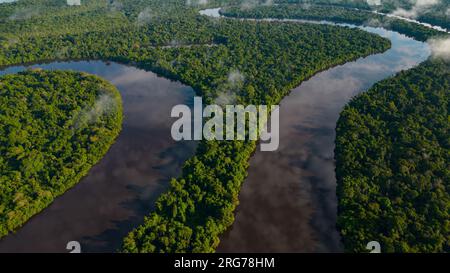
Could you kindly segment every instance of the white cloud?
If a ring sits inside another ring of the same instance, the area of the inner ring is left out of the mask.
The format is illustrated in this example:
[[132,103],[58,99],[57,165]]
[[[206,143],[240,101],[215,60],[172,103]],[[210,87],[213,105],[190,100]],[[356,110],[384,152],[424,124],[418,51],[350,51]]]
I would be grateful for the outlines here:
[[413,7],[410,9],[397,8],[392,14],[396,16],[399,16],[409,18],[415,18],[432,7],[440,3],[440,0],[417,0],[412,3]]
[[83,128],[91,124],[97,123],[102,116],[111,114],[117,111],[117,105],[118,107],[117,101],[113,96],[108,93],[104,93],[99,96],[91,107],[86,107],[80,112],[75,116],[74,129],[78,129]]
[[242,88],[245,78],[243,74],[238,70],[231,70],[227,77],[227,81],[218,88],[219,91],[217,96],[215,99],[215,104],[223,106],[226,105],[235,104],[237,100],[237,96],[236,93]]
[[75,6],[80,6],[81,4],[81,0],[67,0],[67,5],[73,6],[77,5]]
[[376,18],[371,18],[365,22],[364,25],[370,26],[373,27],[385,27],[389,26],[389,20],[384,20],[382,21]]
[[244,82],[245,78],[243,74],[241,74],[239,70],[232,70],[228,75],[228,82],[232,88],[239,87]]
[[241,4],[240,6],[242,10],[246,10],[251,9],[258,5],[258,4],[257,0],[244,0]]
[[217,105],[223,106],[228,105],[232,105],[236,103],[237,99],[237,98],[236,94],[230,91],[222,91],[224,92],[220,92],[216,98],[215,97],[214,103]]
[[381,0],[366,0],[367,4],[371,6],[374,6],[381,5]]
[[137,20],[137,24],[139,25],[143,25],[151,22],[155,17],[155,15],[151,9],[151,8],[148,7],[146,8],[138,14]]
[[206,5],[208,4],[208,0],[186,0],[186,5],[191,6],[197,6]]
[[429,7],[437,4],[441,1],[439,0],[417,0],[416,2],[416,6],[421,7]]
[[29,19],[32,17],[37,16],[39,15],[41,10],[40,7],[28,7],[20,9],[19,9],[15,11],[12,15],[10,15],[8,19],[11,20],[24,20]]
[[450,38],[437,38],[435,39],[431,39],[428,41],[432,54],[433,57],[436,58],[445,59],[443,60],[449,61],[450,59]]

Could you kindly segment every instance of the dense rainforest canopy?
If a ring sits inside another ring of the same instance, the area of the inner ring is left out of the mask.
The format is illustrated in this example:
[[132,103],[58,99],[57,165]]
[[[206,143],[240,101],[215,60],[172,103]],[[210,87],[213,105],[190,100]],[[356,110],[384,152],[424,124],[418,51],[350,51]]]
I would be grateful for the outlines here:
[[392,14],[411,19],[417,19],[418,21],[440,26],[447,29],[450,29],[450,0],[368,0],[275,0],[274,3],[288,4],[318,5],[332,7],[342,7],[370,11],[376,11],[387,14]]
[[[344,110],[338,123],[335,156],[339,206],[338,226],[342,234],[344,245],[347,251],[360,252],[365,251],[366,243],[373,240],[381,242],[382,252],[448,252],[450,248],[450,235],[449,148],[449,97],[450,63],[440,60],[431,60],[410,71],[404,72],[388,80],[382,82],[356,98]],[[434,37],[449,37],[441,32],[397,19],[387,18],[381,15],[339,7],[316,5],[307,6],[287,4],[272,7],[260,6],[249,9],[230,7],[221,12],[226,15],[237,17],[270,18],[291,18],[321,20],[367,25],[382,26],[424,41]]]
[[[383,252],[448,252],[450,248],[449,214],[450,210],[449,173],[449,123],[448,119],[450,87],[450,63],[440,60],[431,60],[410,71],[403,72],[388,80],[382,82],[353,100],[342,112],[336,131],[337,135],[335,152],[339,207],[338,224],[346,251],[364,252],[368,241],[380,241]],[[271,7],[260,6],[249,9],[230,7],[221,12],[226,15],[237,17],[270,18],[287,18],[323,20],[364,25],[382,26],[413,37],[418,40],[425,41],[434,37],[449,37],[443,33],[402,20],[389,18],[368,12],[348,9],[349,3],[340,3],[342,7],[333,7],[318,5],[300,5],[284,4]]]
[[[4,38],[0,54],[0,64],[4,65],[52,59],[103,59],[135,64],[190,85],[207,100],[214,100],[219,93],[229,90],[228,76],[231,72],[241,74],[244,81],[234,92],[239,103],[275,104],[294,87],[306,78],[323,69],[367,55],[387,50],[390,45],[389,41],[378,36],[359,30],[325,25],[243,22],[232,20],[218,20],[199,15],[196,6],[186,6],[185,1],[123,1],[123,6],[107,1],[85,1],[86,6],[72,7],[76,12],[68,12],[69,8],[48,0],[29,0],[30,4],[49,3],[48,14],[46,9],[16,22],[25,29],[35,20],[41,31],[25,31],[22,35],[5,27],[0,34]],[[160,252],[187,251],[213,252],[218,243],[218,235],[223,232],[231,225],[240,187],[245,177],[249,158],[255,147],[254,142],[222,141],[201,143],[196,155],[185,163],[182,176],[173,181],[169,191],[158,200],[156,210],[145,223],[125,239],[124,251]],[[90,27],[93,20],[110,10],[117,14],[109,20],[126,20],[125,24],[108,23]],[[25,0],[15,4],[14,10],[29,2]],[[77,24],[67,23],[66,17],[73,17]],[[3,20],[11,20],[9,12]],[[85,12],[91,12],[91,16],[85,16]]]
[[[239,73],[243,79],[238,88],[231,88],[237,102],[244,104],[276,104],[295,86],[318,71],[364,56],[387,50],[390,45],[388,40],[360,30],[326,25],[244,21],[209,18],[198,14],[198,9],[231,3],[241,5],[250,1],[209,1],[204,5],[204,1],[166,0],[85,0],[81,6],[67,7],[63,1],[51,0],[22,0],[16,3],[0,5],[0,65],[7,65],[48,60],[87,59],[112,60],[131,64],[148,69],[191,86],[207,101],[213,101],[220,93],[230,91],[229,78],[230,73]],[[155,211],[138,227],[125,238],[122,252],[213,252],[219,241],[218,236],[230,226],[234,219],[233,212],[238,203],[237,197],[248,166],[248,160],[255,148],[255,142],[229,141],[205,141],[200,144],[195,156],[185,163],[181,177],[172,180],[170,189],[157,200]],[[385,24],[384,16],[342,8],[348,6],[351,1],[331,3],[342,7],[312,6],[310,10],[283,5],[267,7],[253,6],[249,9],[228,8],[223,12],[228,15],[252,17],[257,16],[324,19],[362,24],[371,19],[376,19]],[[441,33],[400,20],[391,20],[388,25],[393,29],[424,41]],[[362,251],[361,247],[349,239],[345,238],[349,251]],[[341,231],[345,234],[346,221],[360,221],[358,217],[340,220]],[[428,246],[419,248],[424,251],[438,251],[442,240],[438,239],[434,249]],[[387,250],[406,251],[415,251],[417,246],[411,245],[405,248],[395,247]],[[357,236],[368,236],[373,230],[364,230]]]
[[337,124],[336,155],[336,173],[338,182],[339,212],[338,226],[342,233],[345,247],[349,251],[363,251],[368,241],[374,240],[380,242],[384,252],[450,252],[450,184],[450,119],[450,64],[440,61],[429,61],[424,64],[379,83],[369,90],[353,99],[344,109]]
[[243,9],[238,6],[232,6],[221,10],[221,13],[227,16],[236,17],[261,18],[284,18],[314,20],[326,20],[331,22],[346,23],[377,27],[382,27],[386,29],[393,30],[414,38],[420,41],[426,41],[430,38],[444,35],[440,31],[411,22],[378,14],[365,10],[356,10],[338,6],[333,7],[320,5],[313,5],[282,4],[274,6],[260,6],[250,9]]
[[0,238],[19,227],[32,216],[48,206],[53,200],[75,184],[85,175],[91,167],[103,157],[121,129],[122,115],[122,108],[120,95],[114,86],[95,76],[76,72],[30,70],[19,74],[0,77],[0,218]]

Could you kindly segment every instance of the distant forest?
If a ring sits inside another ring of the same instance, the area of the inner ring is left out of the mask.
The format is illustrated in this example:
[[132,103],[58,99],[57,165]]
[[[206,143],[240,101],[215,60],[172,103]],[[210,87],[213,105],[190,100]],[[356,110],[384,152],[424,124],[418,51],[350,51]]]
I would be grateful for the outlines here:
[[[275,0],[274,3],[286,4],[284,3],[295,4],[320,5],[337,7],[354,8],[362,10],[377,11],[388,14],[397,14],[401,16],[416,19],[419,21],[443,27],[443,28],[450,29],[450,0],[428,1],[400,0],[382,0],[378,1],[374,0],[373,1],[363,0]],[[417,5],[420,1],[423,5]],[[379,6],[377,2],[381,3]]]
[[420,41],[426,41],[430,38],[444,35],[442,32],[414,23],[399,19],[387,17],[382,15],[372,13],[365,10],[355,10],[342,7],[335,7],[316,5],[290,5],[260,6],[250,9],[243,9],[238,6],[234,6],[226,8],[220,11],[224,15],[234,17],[265,18],[289,18],[294,19],[317,20],[317,21],[324,20],[332,22],[343,23],[379,27],[399,32]]

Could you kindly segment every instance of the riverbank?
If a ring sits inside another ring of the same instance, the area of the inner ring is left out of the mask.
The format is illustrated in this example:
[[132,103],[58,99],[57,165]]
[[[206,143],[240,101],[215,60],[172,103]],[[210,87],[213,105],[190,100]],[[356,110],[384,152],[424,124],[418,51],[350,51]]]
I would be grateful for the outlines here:
[[[132,228],[140,223],[145,215],[152,209],[156,198],[167,189],[170,178],[179,174],[182,163],[195,152],[195,142],[183,142],[175,143],[170,136],[170,111],[173,106],[181,103],[191,105],[194,94],[192,88],[160,77],[153,73],[112,62],[108,64],[100,61],[76,61],[51,63],[40,65],[33,65],[34,68],[40,67],[46,70],[74,70],[95,74],[106,79],[116,86],[122,96],[124,117],[122,131],[115,143],[106,154],[77,185],[60,196],[46,209],[34,217],[15,233],[0,240],[0,252],[66,252],[67,241],[80,241],[83,252],[115,252],[119,247],[123,237]],[[26,67],[10,67],[0,73],[16,73],[27,68]]]

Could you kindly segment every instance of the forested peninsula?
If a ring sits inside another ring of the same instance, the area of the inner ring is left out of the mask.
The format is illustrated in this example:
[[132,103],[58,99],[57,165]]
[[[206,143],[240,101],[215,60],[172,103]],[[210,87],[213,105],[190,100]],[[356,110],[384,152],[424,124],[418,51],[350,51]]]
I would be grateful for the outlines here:
[[66,71],[52,71],[30,70],[14,75],[0,76],[0,229],[0,237],[4,236],[23,225],[28,219],[48,206],[53,200],[76,184],[88,173],[89,169],[103,157],[121,130],[122,118],[122,107],[120,94],[115,87],[101,78],[91,75]]

